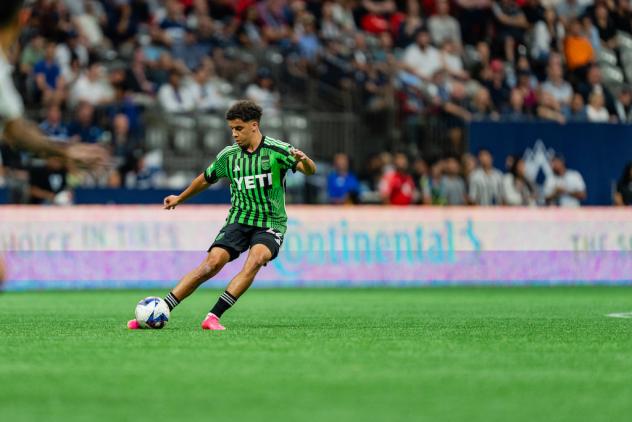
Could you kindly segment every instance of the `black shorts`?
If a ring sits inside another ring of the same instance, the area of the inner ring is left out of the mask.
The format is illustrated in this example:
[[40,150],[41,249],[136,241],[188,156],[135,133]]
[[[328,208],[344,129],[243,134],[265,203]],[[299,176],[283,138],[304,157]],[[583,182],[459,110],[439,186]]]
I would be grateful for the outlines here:
[[277,257],[281,246],[283,242],[283,234],[277,229],[256,227],[237,223],[225,225],[220,231],[215,240],[208,250],[210,252],[213,247],[220,247],[228,251],[230,255],[230,261],[234,260],[244,251],[256,244],[262,244],[268,247],[272,254],[272,259]]

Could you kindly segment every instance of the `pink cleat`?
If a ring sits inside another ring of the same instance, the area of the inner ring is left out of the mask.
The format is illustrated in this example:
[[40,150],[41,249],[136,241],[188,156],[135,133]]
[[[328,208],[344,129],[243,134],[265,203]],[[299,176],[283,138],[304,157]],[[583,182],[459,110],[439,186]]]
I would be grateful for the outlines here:
[[129,320],[127,324],[127,328],[132,330],[136,330],[141,328],[137,320],[135,319],[131,319],[133,320]]
[[226,328],[220,324],[219,318],[215,315],[213,314],[209,314],[202,323],[202,329],[207,330],[225,330]]

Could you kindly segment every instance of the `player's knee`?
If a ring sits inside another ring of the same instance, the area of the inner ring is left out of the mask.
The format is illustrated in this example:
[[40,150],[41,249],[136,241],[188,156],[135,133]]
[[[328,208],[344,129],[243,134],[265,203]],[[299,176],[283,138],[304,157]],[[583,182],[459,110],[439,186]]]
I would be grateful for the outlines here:
[[251,259],[250,262],[252,269],[253,270],[257,271],[258,270],[265,265],[269,261],[268,257],[265,256],[265,254],[254,254]]
[[204,278],[209,278],[215,275],[222,267],[218,260],[210,259],[206,259],[201,265],[199,269],[200,274]]

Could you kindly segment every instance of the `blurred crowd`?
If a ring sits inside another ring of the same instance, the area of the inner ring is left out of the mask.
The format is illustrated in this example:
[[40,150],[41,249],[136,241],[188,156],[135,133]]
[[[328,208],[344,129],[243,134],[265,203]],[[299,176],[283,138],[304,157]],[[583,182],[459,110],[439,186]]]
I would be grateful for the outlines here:
[[[415,187],[423,203],[473,202],[469,180],[466,188],[446,177],[451,174],[467,174],[468,156],[463,156],[464,125],[473,119],[615,122],[632,121],[632,91],[628,83],[632,74],[632,14],[628,0],[328,0],[37,0],[30,23],[11,59],[15,64],[17,82],[31,112],[43,131],[62,142],[87,142],[108,145],[117,163],[114,169],[103,174],[81,174],[49,160],[33,166],[23,156],[0,150],[0,185],[9,172],[13,179],[37,180],[47,174],[59,174],[64,186],[154,187],[166,184],[159,156],[144,146],[145,111],[159,108],[167,117],[196,112],[223,112],[234,99],[246,97],[261,103],[267,116],[280,115],[284,103],[279,88],[285,81],[256,60],[262,55],[274,50],[288,79],[313,78],[333,88],[333,92],[350,91],[360,96],[364,112],[394,111],[405,144],[418,145],[421,141],[419,123],[428,116],[439,116],[449,128],[452,158],[425,164],[430,182],[439,174],[454,186],[449,195],[439,194],[435,183]],[[32,201],[51,201],[36,191],[30,188]],[[412,166],[416,171],[425,166],[415,160]],[[394,167],[402,160],[397,154],[392,160]],[[467,195],[456,194],[461,187]]]
[[[494,158],[489,150],[481,149],[477,155],[450,156],[429,162],[421,158],[411,160],[405,152],[390,153],[386,152],[373,156],[358,175],[351,169],[350,160],[346,153],[335,154],[326,182],[328,202],[332,204],[350,205],[363,203],[368,204],[457,206],[544,206],[579,207],[587,195],[586,183],[580,172],[568,167],[563,156],[552,156],[545,171],[541,168],[530,168],[523,158],[511,155],[506,157],[499,169],[494,165]],[[632,205],[632,161],[622,171],[621,176],[613,191],[613,205]]]

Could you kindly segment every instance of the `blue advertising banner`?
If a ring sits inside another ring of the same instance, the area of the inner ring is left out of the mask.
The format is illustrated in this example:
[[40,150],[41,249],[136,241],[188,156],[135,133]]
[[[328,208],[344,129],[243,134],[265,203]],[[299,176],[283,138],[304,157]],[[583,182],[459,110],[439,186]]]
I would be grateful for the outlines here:
[[495,160],[495,166],[502,169],[506,155],[521,155],[526,161],[528,172],[533,175],[536,182],[541,186],[551,170],[548,161],[553,154],[560,154],[564,156],[568,168],[579,171],[583,176],[587,190],[587,200],[582,204],[589,205],[612,205],[613,190],[627,161],[632,161],[632,125],[599,124],[593,123],[571,123],[563,125],[545,122],[473,122],[469,128],[469,150],[475,154],[481,148],[489,149]]

